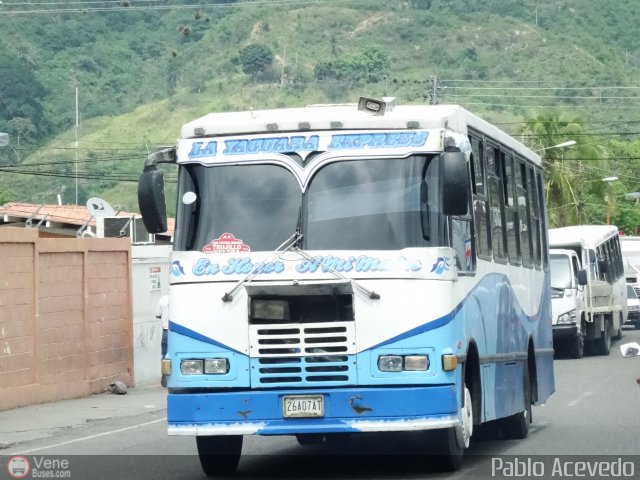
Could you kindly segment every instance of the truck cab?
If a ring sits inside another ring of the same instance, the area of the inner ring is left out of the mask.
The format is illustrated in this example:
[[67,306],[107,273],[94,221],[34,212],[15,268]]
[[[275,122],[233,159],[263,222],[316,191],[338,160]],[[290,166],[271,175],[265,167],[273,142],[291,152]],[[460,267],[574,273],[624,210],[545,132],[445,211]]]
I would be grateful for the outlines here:
[[581,358],[584,354],[585,327],[583,321],[586,308],[584,296],[584,287],[587,283],[587,272],[581,266],[581,262],[576,252],[569,249],[550,249],[550,258],[553,338],[555,350],[568,349],[573,358]]

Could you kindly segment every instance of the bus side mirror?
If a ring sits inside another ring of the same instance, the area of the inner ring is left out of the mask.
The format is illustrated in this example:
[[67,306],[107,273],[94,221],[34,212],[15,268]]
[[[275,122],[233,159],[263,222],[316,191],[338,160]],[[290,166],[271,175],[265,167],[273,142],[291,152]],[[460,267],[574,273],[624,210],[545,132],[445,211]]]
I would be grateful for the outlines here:
[[583,269],[577,271],[577,279],[578,285],[582,286],[587,285],[588,281],[587,275],[587,271]]
[[445,215],[466,215],[468,212],[469,190],[469,180],[467,162],[464,152],[443,152],[440,156],[440,168],[442,183],[442,210]]
[[145,171],[140,175],[138,183],[138,203],[145,227],[149,233],[153,234],[167,232],[167,218],[165,201],[164,182],[163,173],[154,168]]

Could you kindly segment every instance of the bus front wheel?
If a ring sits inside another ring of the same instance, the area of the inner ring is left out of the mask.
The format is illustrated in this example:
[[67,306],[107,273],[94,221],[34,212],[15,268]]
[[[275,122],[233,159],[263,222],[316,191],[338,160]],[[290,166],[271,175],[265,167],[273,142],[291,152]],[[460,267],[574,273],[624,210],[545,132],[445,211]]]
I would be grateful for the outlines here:
[[212,477],[218,477],[227,476],[234,473],[237,468],[241,454],[243,439],[242,435],[236,435],[232,436],[198,436],[196,439],[198,454],[202,469],[207,476]]
[[444,471],[456,471],[460,469],[462,465],[464,450],[469,447],[471,436],[473,432],[473,411],[471,394],[467,386],[464,387],[464,402],[459,414],[461,421],[461,426],[429,431],[425,432],[428,438],[432,463],[438,469]]

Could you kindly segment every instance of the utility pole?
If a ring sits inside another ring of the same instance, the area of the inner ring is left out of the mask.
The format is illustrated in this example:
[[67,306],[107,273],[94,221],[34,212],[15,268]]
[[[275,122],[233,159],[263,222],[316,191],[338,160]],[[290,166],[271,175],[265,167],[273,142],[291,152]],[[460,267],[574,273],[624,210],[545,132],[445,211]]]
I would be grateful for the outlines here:
[[434,74],[428,82],[428,86],[427,97],[429,100],[428,104],[434,105],[438,104],[439,100],[438,96],[443,94],[444,87],[441,87],[438,83],[437,77]]
[[78,205],[78,145],[78,128],[79,124],[78,113],[78,87],[76,87],[75,92],[75,204]]

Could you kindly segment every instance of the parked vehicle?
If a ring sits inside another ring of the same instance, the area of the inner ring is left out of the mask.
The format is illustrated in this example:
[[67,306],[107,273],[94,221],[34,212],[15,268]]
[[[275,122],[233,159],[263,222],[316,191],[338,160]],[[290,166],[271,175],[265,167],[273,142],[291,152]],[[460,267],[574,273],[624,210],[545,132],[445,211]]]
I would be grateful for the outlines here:
[[568,348],[573,358],[581,358],[584,354],[584,344],[585,328],[582,321],[576,321],[583,317],[586,309],[584,301],[584,287],[587,283],[586,271],[581,268],[580,260],[574,250],[562,249],[550,249],[551,290],[553,329],[553,337],[556,350]]
[[[559,288],[554,288],[552,302],[554,347],[561,348],[568,343],[575,358],[583,356],[585,344],[603,355],[609,355],[613,338],[621,338],[623,325],[627,318],[627,292],[618,231],[617,227],[606,225],[586,225],[549,229],[549,242],[551,258],[551,275],[558,278],[569,277],[566,283],[559,282]],[[563,255],[565,259],[564,265],[559,256]],[[550,286],[555,287],[553,279]]]
[[[620,238],[623,261],[624,266],[626,283],[633,288],[636,297],[640,297],[640,237],[636,236],[621,236]],[[626,323],[634,323],[628,319]],[[634,319],[639,315],[634,313]],[[637,322],[636,324],[636,328],[640,328]]]
[[627,283],[627,296],[628,300],[627,304],[628,308],[628,315],[626,323],[635,325],[635,329],[640,329],[640,300],[633,285]]

